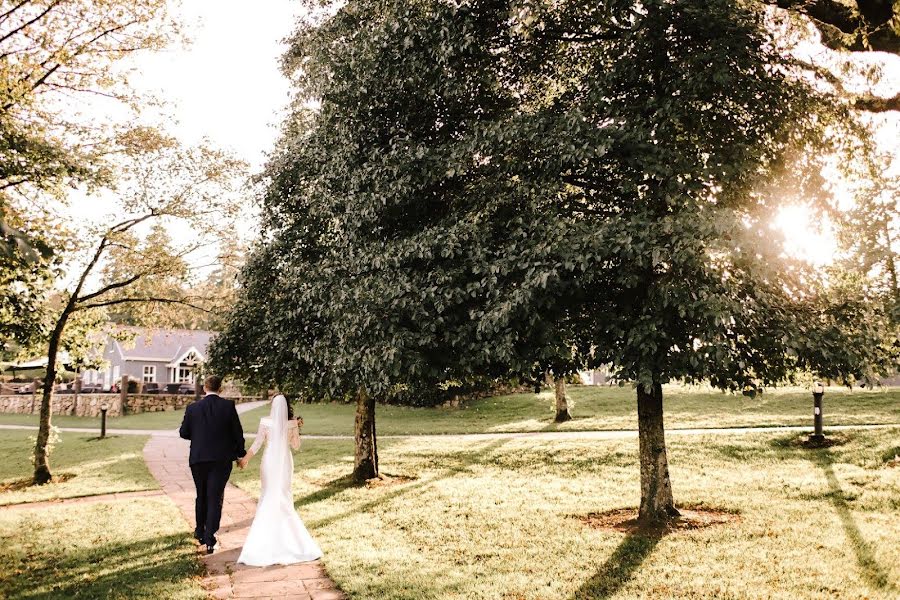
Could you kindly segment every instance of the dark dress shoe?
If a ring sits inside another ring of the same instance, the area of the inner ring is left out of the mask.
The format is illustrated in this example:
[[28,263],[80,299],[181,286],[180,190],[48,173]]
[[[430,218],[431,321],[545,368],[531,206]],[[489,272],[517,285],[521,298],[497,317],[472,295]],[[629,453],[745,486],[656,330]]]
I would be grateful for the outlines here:
[[206,554],[209,555],[213,554],[215,546],[213,545],[207,545],[206,548]]

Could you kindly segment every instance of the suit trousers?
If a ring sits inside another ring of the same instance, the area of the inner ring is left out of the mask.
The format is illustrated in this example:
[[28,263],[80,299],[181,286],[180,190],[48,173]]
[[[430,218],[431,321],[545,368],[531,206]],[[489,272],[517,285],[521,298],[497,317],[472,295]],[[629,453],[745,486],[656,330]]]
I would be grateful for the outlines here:
[[225,489],[233,466],[231,461],[211,461],[209,462],[201,462],[190,465],[197,494],[195,509],[196,528],[195,535],[202,543],[213,546],[216,542],[215,535],[220,525]]

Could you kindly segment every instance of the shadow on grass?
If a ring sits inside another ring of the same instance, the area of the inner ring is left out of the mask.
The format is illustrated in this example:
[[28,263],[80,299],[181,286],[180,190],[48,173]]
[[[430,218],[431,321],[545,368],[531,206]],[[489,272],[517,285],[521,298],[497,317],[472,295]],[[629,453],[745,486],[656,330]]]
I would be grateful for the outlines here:
[[573,600],[593,600],[611,597],[619,591],[633,576],[637,570],[653,551],[666,532],[663,528],[636,532],[628,534],[595,574],[580,587],[573,595]]
[[876,560],[870,544],[863,536],[855,520],[843,489],[833,469],[834,460],[830,450],[826,449],[814,450],[812,461],[822,469],[827,479],[830,490],[829,496],[855,554],[857,563],[862,577],[867,584],[883,592],[891,592],[896,594],[900,591],[889,579],[888,574],[882,565]]
[[[24,564],[24,570],[11,577],[0,578],[0,597],[33,600],[47,600],[63,598],[157,598],[186,597],[192,584],[188,582],[199,574],[199,566],[193,555],[193,547],[184,534],[178,534],[151,538],[129,543],[106,544],[73,550],[50,545],[41,550],[31,550],[27,556],[14,556],[24,551],[12,549],[3,552],[5,561]],[[203,598],[202,590],[197,589],[196,598]]]
[[328,482],[320,489],[312,493],[297,499],[294,503],[295,509],[329,499],[343,491],[357,485],[353,479],[352,475],[348,474]]
[[[456,453],[461,459],[434,476],[408,484],[399,485],[391,491],[381,495],[376,499],[356,505],[348,510],[334,515],[308,522],[308,526],[316,528],[327,526],[359,512],[365,512],[411,492],[422,489],[438,481],[448,479],[465,472],[480,464],[488,464],[492,458],[491,453],[509,440],[505,438],[495,440],[470,452]],[[330,498],[342,491],[356,486],[348,475],[329,482],[325,487],[318,491],[303,497],[295,501],[295,507],[304,506]]]

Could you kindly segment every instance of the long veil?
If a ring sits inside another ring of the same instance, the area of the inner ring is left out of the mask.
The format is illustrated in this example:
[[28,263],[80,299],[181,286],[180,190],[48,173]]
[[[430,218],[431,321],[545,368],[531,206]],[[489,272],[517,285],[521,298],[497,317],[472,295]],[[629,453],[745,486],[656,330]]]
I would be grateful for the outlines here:
[[273,481],[262,481],[260,503],[264,502],[267,491],[284,490],[290,495],[291,476],[293,469],[293,458],[288,445],[287,432],[287,402],[284,396],[279,394],[272,399],[268,424],[269,428],[267,444],[263,458],[264,468],[262,472]]

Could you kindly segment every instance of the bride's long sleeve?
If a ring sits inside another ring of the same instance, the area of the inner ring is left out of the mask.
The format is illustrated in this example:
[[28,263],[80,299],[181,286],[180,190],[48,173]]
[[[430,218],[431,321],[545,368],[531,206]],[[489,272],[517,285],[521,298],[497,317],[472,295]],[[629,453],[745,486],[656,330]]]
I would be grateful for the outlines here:
[[288,428],[288,438],[290,446],[295,450],[298,450],[300,447],[300,442],[299,429],[296,421],[290,421]]
[[254,441],[252,445],[248,451],[248,455],[252,456],[256,454],[259,450],[264,442],[266,438],[267,432],[267,428],[264,423],[261,422],[257,433]]

